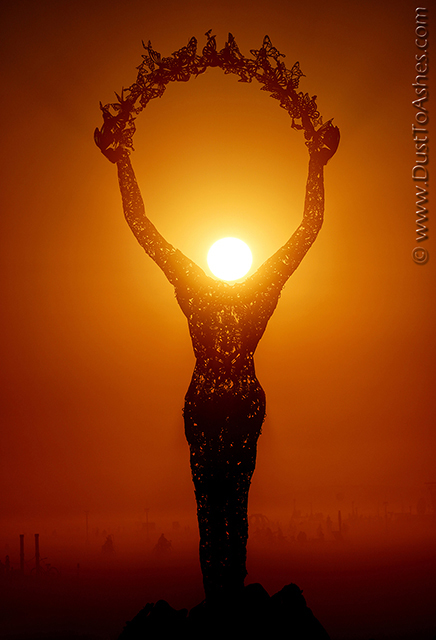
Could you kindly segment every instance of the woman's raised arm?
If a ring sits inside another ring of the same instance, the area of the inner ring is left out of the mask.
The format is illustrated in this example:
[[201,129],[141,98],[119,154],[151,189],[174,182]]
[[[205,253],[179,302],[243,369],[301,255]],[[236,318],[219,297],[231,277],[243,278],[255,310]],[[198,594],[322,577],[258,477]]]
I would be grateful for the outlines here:
[[133,121],[129,116],[130,110],[121,108],[119,115],[111,116],[109,112],[104,110],[104,123],[101,129],[96,129],[94,133],[95,142],[102,152],[112,163],[117,164],[118,176],[125,218],[137,240],[148,254],[164,272],[170,282],[175,285],[177,281],[185,279],[187,273],[195,267],[183,254],[166,241],[146,215],[143,200],[129,156],[131,146],[128,142],[134,129]]
[[199,278],[205,277],[204,272],[181,252],[166,241],[146,215],[142,197],[129,156],[125,154],[117,163],[119,183],[124,213],[127,223],[141,246],[163,271],[170,282],[180,290],[190,286]]
[[320,134],[313,144],[309,146],[310,154],[309,166],[303,215],[302,221],[297,229],[290,239],[253,274],[249,279],[255,287],[265,287],[270,291],[280,292],[285,283],[298,266],[315,240],[323,224],[324,210],[324,188],[323,169],[328,160],[335,154],[339,141],[339,130],[329,122],[320,130]]
[[166,241],[146,215],[143,201],[140,190],[137,183],[135,174],[128,155],[126,155],[117,162],[118,177],[124,213],[127,223],[141,246],[166,274],[168,278],[172,281],[171,274],[167,272],[169,268],[168,261],[176,252],[176,249]]
[[188,282],[193,277],[204,275],[201,269],[166,241],[147,217],[142,197],[129,156],[131,145],[127,142],[134,127],[133,122],[129,117],[129,109],[124,112],[122,108],[118,116],[112,116],[104,110],[104,123],[101,129],[96,129],[94,133],[95,142],[102,152],[112,163],[117,164],[118,176],[125,218],[137,240],[147,253],[164,272],[170,282],[175,285]]

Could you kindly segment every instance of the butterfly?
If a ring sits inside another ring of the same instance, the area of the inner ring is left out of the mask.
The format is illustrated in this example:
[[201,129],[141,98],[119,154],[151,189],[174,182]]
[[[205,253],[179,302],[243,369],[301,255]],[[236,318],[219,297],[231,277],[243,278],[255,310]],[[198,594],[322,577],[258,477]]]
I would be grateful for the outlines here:
[[183,47],[177,51],[172,54],[175,58],[191,59],[195,57],[197,49],[197,41],[195,37],[192,37],[189,41],[187,46]]
[[149,54],[143,54],[144,61],[139,68],[141,68],[145,65],[151,70],[149,71],[154,71],[156,66],[161,66],[162,62],[161,54],[153,49],[149,39],[147,46],[142,40],[143,47]]
[[256,62],[258,62],[261,64],[266,61],[268,57],[272,57],[277,63],[278,57],[286,57],[278,51],[278,49],[273,46],[270,39],[268,35],[265,35],[261,49],[257,50],[250,50],[250,53],[256,58]]
[[188,81],[193,73],[197,73],[197,61],[198,59],[196,55],[197,47],[197,41],[195,37],[193,37],[189,40],[188,45],[173,53],[173,56],[171,66],[171,79],[177,81]]
[[205,35],[207,36],[208,40],[205,46],[202,51],[202,56],[201,61],[205,66],[205,68],[211,66],[218,66],[219,60],[218,54],[216,48],[216,36],[210,35],[213,30],[209,30]]

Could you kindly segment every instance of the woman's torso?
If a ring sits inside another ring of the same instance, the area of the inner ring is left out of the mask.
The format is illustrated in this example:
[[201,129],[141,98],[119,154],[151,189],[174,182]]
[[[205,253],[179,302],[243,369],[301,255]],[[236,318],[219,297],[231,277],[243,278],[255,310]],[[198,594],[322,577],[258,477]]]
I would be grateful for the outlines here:
[[253,357],[258,343],[265,330],[268,321],[277,303],[277,299],[265,298],[260,291],[255,290],[245,283],[231,285],[205,276],[196,279],[195,284],[191,282],[189,287],[176,286],[176,295],[179,303],[187,318],[196,361],[191,383],[186,397],[187,401],[214,404],[225,401],[229,404],[234,404],[232,399],[241,401],[259,390],[263,394],[255,373]]

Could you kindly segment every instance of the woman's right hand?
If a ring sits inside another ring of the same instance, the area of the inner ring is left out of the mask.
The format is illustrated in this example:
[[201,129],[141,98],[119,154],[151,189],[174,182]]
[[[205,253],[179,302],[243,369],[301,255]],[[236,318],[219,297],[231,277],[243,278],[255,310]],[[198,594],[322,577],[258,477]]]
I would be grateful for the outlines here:
[[117,115],[111,115],[108,109],[103,108],[103,113],[104,123],[101,129],[96,128],[94,132],[94,139],[96,144],[104,155],[113,163],[117,163],[123,158],[129,155],[132,148],[133,150],[132,139],[135,131],[135,127],[133,119],[128,111],[121,109]]

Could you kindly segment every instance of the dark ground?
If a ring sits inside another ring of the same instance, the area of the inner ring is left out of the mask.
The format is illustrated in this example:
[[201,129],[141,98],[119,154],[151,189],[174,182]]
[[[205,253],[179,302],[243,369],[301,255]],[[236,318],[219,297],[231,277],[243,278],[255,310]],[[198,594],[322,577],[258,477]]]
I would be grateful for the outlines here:
[[[267,544],[265,540],[252,540],[249,544],[248,576],[246,583],[260,582],[271,596],[291,581],[303,590],[307,604],[333,640],[433,640],[436,634],[436,540],[432,535],[418,541],[383,539],[363,546],[351,541],[327,542],[309,540],[305,543],[282,541],[276,537]],[[116,640],[128,620],[132,620],[147,603],[163,599],[176,609],[190,609],[201,602],[203,595],[196,547],[191,544],[180,547],[173,540],[173,549],[165,557],[156,557],[151,550],[136,559],[116,549],[114,555],[106,558],[97,548],[84,554],[79,570],[65,559],[59,577],[42,576],[38,581],[29,573],[23,577],[17,570],[0,580],[1,609],[0,639],[7,640]]]

